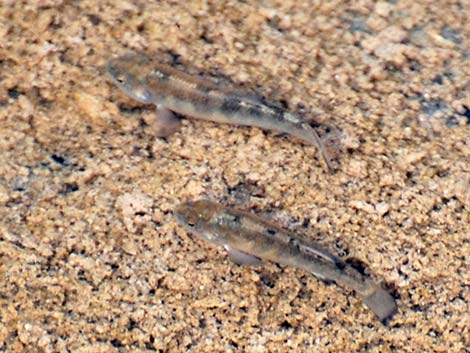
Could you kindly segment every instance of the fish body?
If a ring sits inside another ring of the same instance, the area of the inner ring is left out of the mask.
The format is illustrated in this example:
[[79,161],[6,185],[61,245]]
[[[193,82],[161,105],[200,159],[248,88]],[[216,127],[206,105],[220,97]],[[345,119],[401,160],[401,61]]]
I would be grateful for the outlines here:
[[106,70],[114,83],[127,95],[143,103],[156,105],[158,115],[162,115],[166,125],[176,124],[171,119],[168,111],[192,117],[216,122],[240,125],[253,126],[268,130],[274,130],[295,136],[315,146],[319,149],[330,172],[334,170],[329,157],[321,140],[314,129],[306,122],[296,115],[263,100],[221,87],[211,82],[183,72],[156,59],[140,54],[129,54],[109,60]]
[[364,303],[377,315],[380,320],[384,320],[392,315],[396,310],[396,303],[390,294],[373,282],[367,279],[351,267],[318,245],[308,242],[294,233],[281,228],[262,218],[247,212],[227,207],[208,200],[199,200],[181,204],[175,208],[174,213],[177,221],[187,229],[210,242],[224,247],[236,262],[243,262],[256,263],[256,260],[266,260],[306,270],[322,280],[335,283],[356,291]]

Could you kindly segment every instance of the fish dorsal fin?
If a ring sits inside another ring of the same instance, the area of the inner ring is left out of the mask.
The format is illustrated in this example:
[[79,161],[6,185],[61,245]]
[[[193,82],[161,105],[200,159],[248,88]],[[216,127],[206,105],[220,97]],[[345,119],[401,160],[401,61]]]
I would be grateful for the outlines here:
[[299,243],[299,245],[300,249],[305,252],[309,253],[313,255],[321,258],[330,262],[339,268],[343,268],[346,266],[344,262],[342,260],[328,252],[327,250],[315,244],[303,241]]
[[237,264],[242,265],[259,265],[263,264],[261,259],[257,257],[241,251],[235,249],[229,246],[225,246],[225,248],[231,261]]

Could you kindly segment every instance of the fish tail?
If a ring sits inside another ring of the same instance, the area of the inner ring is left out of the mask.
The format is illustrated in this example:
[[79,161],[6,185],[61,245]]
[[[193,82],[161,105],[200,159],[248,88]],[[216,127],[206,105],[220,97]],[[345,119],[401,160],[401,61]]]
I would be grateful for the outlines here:
[[338,284],[342,284],[356,291],[361,298],[362,302],[372,311],[376,314],[380,321],[383,321],[391,316],[396,312],[397,308],[395,300],[388,292],[372,281],[365,278],[361,274],[351,267],[347,266],[339,278]]
[[354,290],[361,298],[362,302],[372,311],[376,314],[380,321],[383,321],[394,314],[397,309],[396,303],[392,296],[385,290],[373,282],[366,279],[358,272],[350,266],[348,266],[342,269],[330,264],[322,263],[311,263],[304,267],[308,268],[308,271],[322,280],[335,282],[339,286]]
[[395,301],[392,296],[388,292],[377,285],[373,284],[374,290],[369,294],[362,299],[363,303],[368,307],[376,314],[380,321],[383,321],[388,318],[392,316],[397,310],[397,306]]
[[321,155],[327,166],[328,170],[330,174],[334,174],[335,170],[325,146],[314,128],[312,128],[309,124],[305,123],[303,124],[302,125],[303,129],[308,133],[308,135],[302,137],[312,144],[316,146],[319,150]]

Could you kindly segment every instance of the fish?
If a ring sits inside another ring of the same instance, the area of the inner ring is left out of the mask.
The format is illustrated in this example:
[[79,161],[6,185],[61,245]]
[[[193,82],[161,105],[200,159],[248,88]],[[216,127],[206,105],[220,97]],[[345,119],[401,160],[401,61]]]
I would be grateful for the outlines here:
[[333,282],[342,287],[354,290],[369,309],[383,322],[394,314],[397,310],[397,305],[391,294],[374,282],[366,277],[337,257],[331,254],[319,245],[307,240],[291,231],[286,230],[270,221],[246,211],[228,207],[206,199],[184,202],[175,207],[173,213],[178,223],[190,232],[215,245],[223,247],[232,261],[239,264],[261,265],[264,261],[268,261],[305,270],[319,279],[329,283]]
[[199,119],[242,126],[252,126],[267,130],[272,130],[294,136],[318,148],[329,172],[334,173],[335,169],[323,143],[315,130],[305,120],[275,104],[269,102],[253,95],[222,86],[211,81],[187,73],[167,64],[155,57],[150,57],[140,53],[132,53],[110,59],[106,66],[106,71],[112,82],[123,92],[130,97],[144,104],[155,104],[159,128],[157,134],[161,136],[167,136],[177,131],[180,123],[179,119],[174,113]]

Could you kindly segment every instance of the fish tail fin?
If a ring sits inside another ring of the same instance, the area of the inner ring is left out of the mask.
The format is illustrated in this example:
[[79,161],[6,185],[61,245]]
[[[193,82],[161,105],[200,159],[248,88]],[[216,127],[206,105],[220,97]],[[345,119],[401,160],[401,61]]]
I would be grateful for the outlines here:
[[379,320],[383,322],[397,311],[397,306],[394,298],[384,289],[371,280],[366,279],[356,270],[350,266],[341,269],[331,264],[325,263],[324,264],[316,263],[310,266],[309,271],[317,277],[323,280],[331,280],[341,286],[354,290],[361,299],[364,305],[368,307],[371,311],[375,313]]
[[319,150],[321,155],[327,166],[328,170],[330,174],[334,174],[335,170],[325,146],[323,142],[317,133],[316,130],[306,123],[305,124],[304,122],[303,127],[308,133],[310,135],[305,137],[308,141],[316,146]]
[[363,303],[371,310],[376,314],[380,321],[382,322],[393,315],[397,310],[397,306],[395,301],[393,297],[385,290],[378,286],[374,284],[374,290],[369,294],[362,299]]

